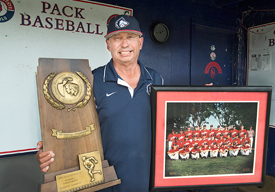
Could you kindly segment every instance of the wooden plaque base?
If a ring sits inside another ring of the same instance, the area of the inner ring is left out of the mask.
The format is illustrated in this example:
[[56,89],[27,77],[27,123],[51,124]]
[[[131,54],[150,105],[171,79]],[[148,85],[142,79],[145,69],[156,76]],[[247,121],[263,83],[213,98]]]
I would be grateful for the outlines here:
[[[113,186],[121,183],[121,181],[122,180],[118,179],[113,166],[109,166],[107,159],[101,162],[103,163],[102,164],[104,177],[105,183],[103,184],[92,187],[86,189],[82,189],[81,192],[91,192],[96,191]],[[44,177],[44,184],[40,184],[39,187],[39,191],[42,192],[57,192],[57,185],[55,180],[55,176],[58,175],[74,171],[79,170],[79,167],[75,167],[73,168],[57,172],[45,174]]]

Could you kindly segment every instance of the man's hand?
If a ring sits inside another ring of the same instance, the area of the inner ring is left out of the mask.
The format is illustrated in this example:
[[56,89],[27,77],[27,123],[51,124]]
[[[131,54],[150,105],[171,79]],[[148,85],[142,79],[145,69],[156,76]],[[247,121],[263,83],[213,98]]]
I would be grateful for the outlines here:
[[49,166],[54,160],[54,158],[52,158],[56,155],[51,151],[49,151],[43,152],[43,146],[41,141],[40,140],[37,144],[37,145],[36,149],[40,149],[39,150],[36,154],[37,155],[35,155],[37,159],[39,164],[40,164],[41,172],[45,173],[46,172],[48,171],[49,167]]

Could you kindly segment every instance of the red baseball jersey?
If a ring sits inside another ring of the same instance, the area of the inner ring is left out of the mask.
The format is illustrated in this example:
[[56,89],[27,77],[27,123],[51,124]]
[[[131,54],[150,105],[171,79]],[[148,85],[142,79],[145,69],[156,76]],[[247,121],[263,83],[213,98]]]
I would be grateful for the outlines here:
[[183,142],[185,137],[185,134],[184,133],[182,134],[179,133],[177,134],[178,140],[179,141]]
[[190,130],[191,131],[185,131],[185,136],[189,138],[187,139],[192,139],[192,134],[194,133]]

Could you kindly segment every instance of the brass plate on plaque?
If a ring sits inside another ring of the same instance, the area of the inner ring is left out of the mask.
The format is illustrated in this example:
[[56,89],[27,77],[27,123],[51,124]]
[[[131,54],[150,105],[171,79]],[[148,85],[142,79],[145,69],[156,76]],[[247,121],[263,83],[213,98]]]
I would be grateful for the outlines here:
[[96,151],[92,152],[78,155],[79,159],[80,170],[60,175],[56,176],[56,179],[58,192],[65,192],[76,191],[90,187],[100,184],[104,183],[104,179],[101,160],[99,151]]
[[73,104],[79,101],[84,95],[84,87],[85,89],[84,83],[80,77],[74,73],[70,72],[64,72],[60,73],[53,79],[51,89],[52,87],[52,92],[56,99],[61,102],[65,104]]
[[57,138],[58,139],[71,139],[80,138],[88,135],[92,133],[93,130],[95,130],[94,125],[95,124],[92,124],[88,126],[85,128],[86,129],[81,131],[69,133],[63,133],[63,131],[62,130],[52,129],[52,136]]

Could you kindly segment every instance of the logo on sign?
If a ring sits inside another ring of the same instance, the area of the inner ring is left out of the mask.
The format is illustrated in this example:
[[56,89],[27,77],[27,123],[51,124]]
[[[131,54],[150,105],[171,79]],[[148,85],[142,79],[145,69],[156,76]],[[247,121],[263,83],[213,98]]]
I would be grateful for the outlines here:
[[209,74],[209,70],[211,73],[211,78],[214,78],[216,73],[216,69],[220,75],[221,73],[222,75],[222,70],[219,64],[218,63],[213,61],[214,62],[210,62],[206,67],[205,70],[205,74]]
[[10,1],[12,0],[0,0],[0,23],[2,23],[8,21],[13,17],[14,13],[14,6],[12,2]]

